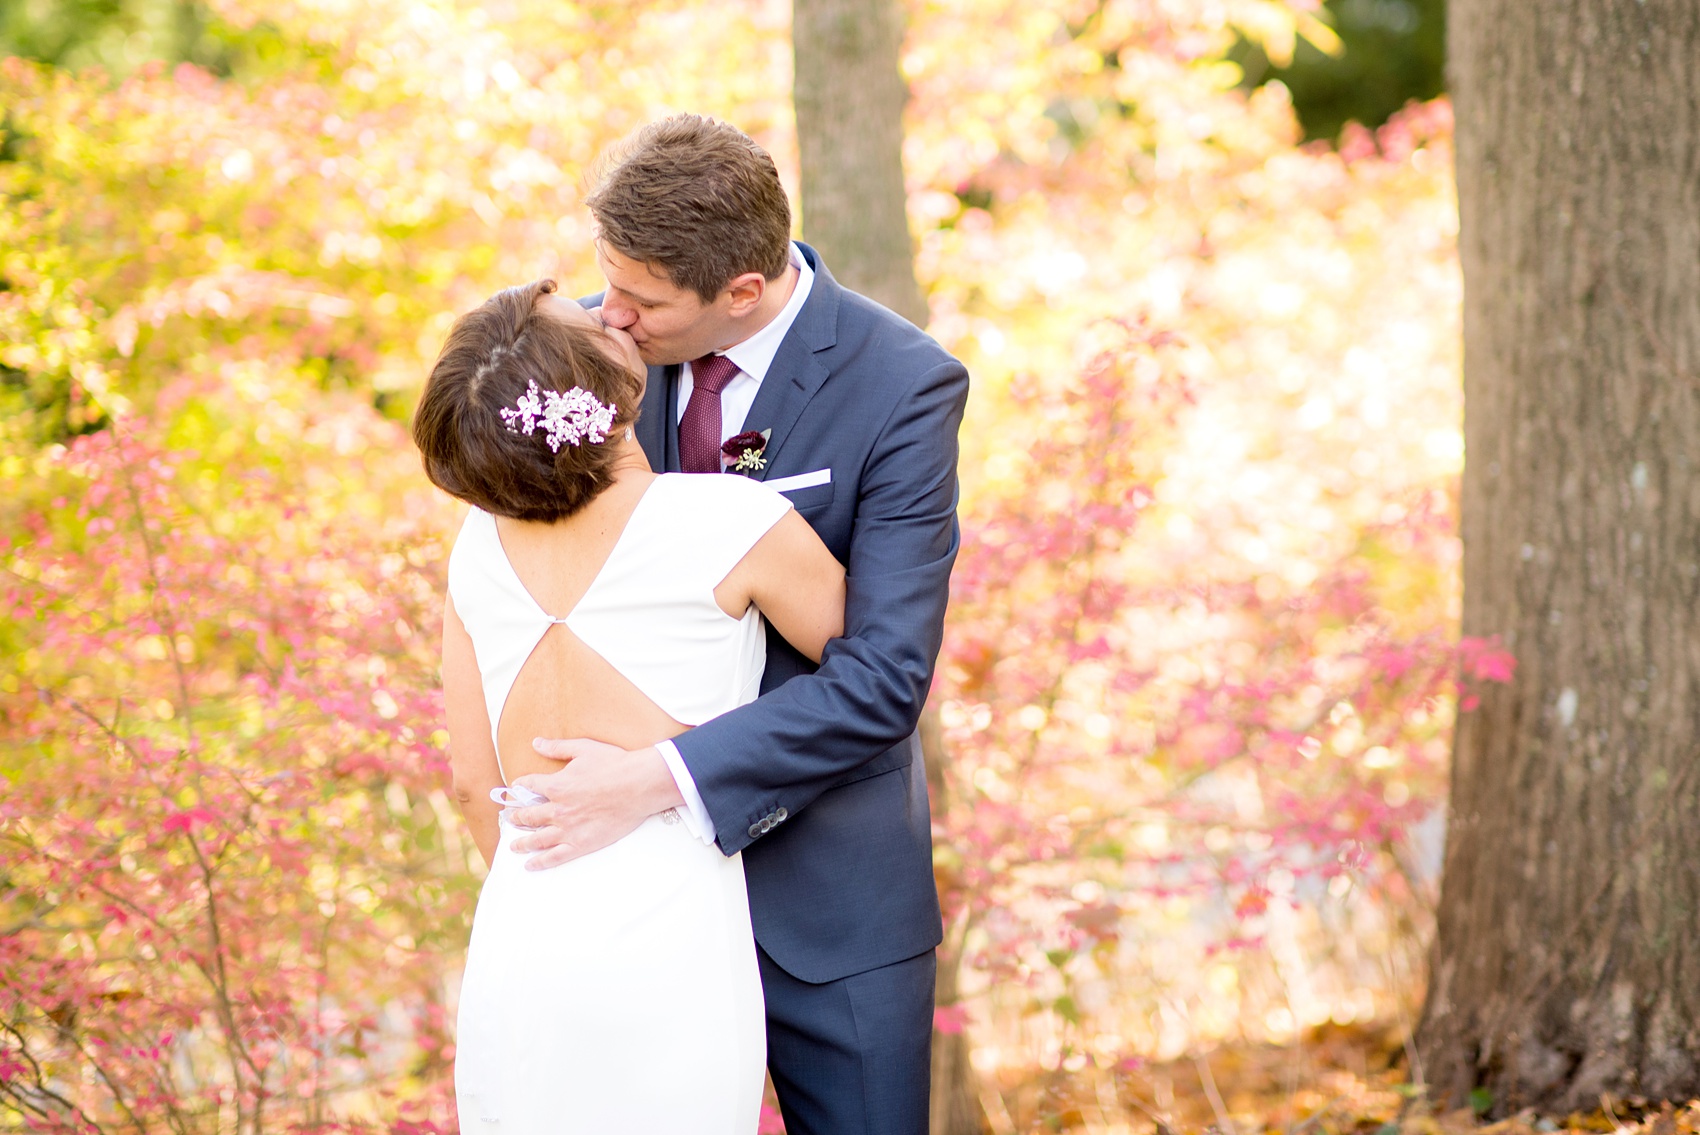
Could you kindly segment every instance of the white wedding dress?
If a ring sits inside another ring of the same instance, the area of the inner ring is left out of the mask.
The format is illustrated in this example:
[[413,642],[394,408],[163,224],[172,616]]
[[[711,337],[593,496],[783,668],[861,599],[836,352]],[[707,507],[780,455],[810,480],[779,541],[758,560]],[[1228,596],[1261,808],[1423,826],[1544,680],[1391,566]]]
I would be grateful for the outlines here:
[[[650,818],[618,843],[559,867],[528,872],[510,844],[520,833],[504,817],[500,844],[479,898],[460,998],[455,1077],[461,1129],[469,1135],[608,1135],[615,1132],[751,1135],[757,1129],[765,1062],[764,1011],[741,858],[724,856],[671,813]],[[525,589],[503,551],[492,516],[473,509],[449,558],[449,592],[474,644],[493,729],[522,666],[553,623],[564,625],[677,722],[694,726],[756,698],[765,660],[764,628],[756,610],[732,619],[717,606],[713,589],[791,506],[780,494],[744,477],[664,474],[650,484],[597,576],[573,610],[559,617],[543,610]]]

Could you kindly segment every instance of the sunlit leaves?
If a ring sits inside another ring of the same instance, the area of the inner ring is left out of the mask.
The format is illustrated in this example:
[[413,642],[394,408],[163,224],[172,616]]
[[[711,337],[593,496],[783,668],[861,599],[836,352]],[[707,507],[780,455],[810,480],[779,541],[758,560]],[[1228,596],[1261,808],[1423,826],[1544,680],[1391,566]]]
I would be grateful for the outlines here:
[[[466,847],[442,797],[444,757],[429,725],[439,716],[432,637],[441,572],[439,514],[419,489],[399,433],[356,405],[308,404],[246,384],[247,401],[201,383],[177,383],[160,393],[148,421],[105,430],[39,454],[27,504],[14,497],[0,583],[0,610],[19,645],[1,673],[6,790],[0,797],[1,924],[0,1051],[29,1072],[0,1088],[0,1100],[44,1130],[74,1130],[80,1116],[125,1115],[167,1129],[203,1116],[234,1127],[267,1112],[288,1125],[335,1117],[330,1102],[373,1074],[360,1048],[380,1034],[429,1060],[445,1037],[439,958],[460,948],[470,896]],[[394,1087],[442,1092],[440,1076],[410,1082],[406,1063],[390,1058]],[[98,1089],[66,1093],[83,1068],[99,1070]]]
[[[7,843],[0,966],[17,1035],[0,1046],[20,1114],[139,1108],[166,1127],[191,1114],[328,1120],[353,1080],[436,1101],[408,1123],[446,1118],[447,998],[470,888],[465,846],[440,785],[432,647],[448,509],[424,491],[398,427],[451,318],[498,287],[549,273],[582,292],[597,286],[580,194],[597,151],[638,123],[675,108],[730,116],[794,171],[785,3],[455,3],[448,0],[217,0],[218,19],[279,49],[227,81],[188,67],[110,79],[0,64],[8,136],[0,169],[0,517],[0,728],[0,835]],[[1361,932],[1390,957],[1422,910],[1420,847],[1436,808],[1458,681],[1452,484],[1459,467],[1455,239],[1446,108],[1420,108],[1333,153],[1303,150],[1279,90],[1245,97],[1222,54],[1241,32],[1277,48],[1306,29],[1312,5],[1257,0],[931,0],[911,6],[906,157],[912,222],[935,335],[969,362],[976,383],[964,436],[964,539],[936,699],[951,758],[935,862],[974,1015],[947,1005],[943,1029],[1026,1031],[1046,1063],[1176,1047],[1232,1027],[1275,1035],[1371,1000],[1363,953],[1296,987],[1292,960]],[[1465,686],[1502,679],[1509,660],[1483,643],[1463,655]],[[88,1090],[70,1103],[41,1094],[73,1079]]]
[[[1221,9],[1114,3],[1080,8],[1090,19],[1047,5],[986,29],[972,47],[987,65],[959,72],[917,46],[918,90],[980,100],[1000,111],[922,145],[914,140],[953,113],[920,114],[910,142],[924,274],[931,278],[936,331],[966,355],[980,384],[967,431],[967,532],[941,690],[946,734],[958,762],[939,870],[971,973],[1020,978],[1052,998],[1079,985],[1100,991],[1080,1026],[1023,1025],[1046,1062],[1077,1026],[1174,1053],[1199,1029],[1283,1036],[1304,1021],[1349,1012],[1389,978],[1348,959],[1299,997],[1256,950],[1227,994],[1202,979],[1196,951],[1268,946],[1273,932],[1314,965],[1333,924],[1400,950],[1388,927],[1420,925],[1457,677],[1452,642],[1457,600],[1451,488],[1459,466],[1454,220],[1445,107],[1412,112],[1345,156],[1295,149],[1292,115],[1276,91],[1244,99],[1213,55],[1233,32]],[[1057,415],[1110,416],[1144,371],[1185,375],[1188,398],[1148,407],[1127,438],[1082,440]],[[1170,336],[1163,348],[1120,353],[1111,393],[1082,382],[1101,346],[1079,330],[1133,311]],[[1090,549],[1070,535],[1104,484],[1149,499]],[[1109,905],[1111,934],[1059,964],[1042,953],[1087,942],[1076,916]],[[970,11],[929,7],[915,35]]]

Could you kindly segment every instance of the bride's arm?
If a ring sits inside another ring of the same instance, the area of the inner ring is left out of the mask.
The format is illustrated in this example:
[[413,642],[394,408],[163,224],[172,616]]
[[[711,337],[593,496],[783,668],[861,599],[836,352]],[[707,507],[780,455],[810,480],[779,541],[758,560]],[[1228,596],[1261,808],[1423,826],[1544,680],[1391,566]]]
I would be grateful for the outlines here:
[[503,784],[472,640],[449,599],[445,600],[442,666],[453,787],[457,802],[477,847],[487,863],[491,863],[499,841],[499,807],[490,797],[490,790]]
[[844,568],[831,554],[809,524],[794,511],[788,510],[742,559],[715,590],[716,601],[729,615],[739,618],[752,602],[769,622],[792,646],[818,664],[827,641],[843,634],[846,587]]

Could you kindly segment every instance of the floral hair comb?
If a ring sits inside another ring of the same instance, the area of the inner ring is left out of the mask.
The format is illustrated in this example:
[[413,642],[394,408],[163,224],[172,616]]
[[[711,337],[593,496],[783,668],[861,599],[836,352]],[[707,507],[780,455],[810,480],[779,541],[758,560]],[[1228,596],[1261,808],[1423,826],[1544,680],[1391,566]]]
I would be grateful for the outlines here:
[[510,432],[531,435],[541,426],[552,452],[558,452],[562,444],[577,446],[585,442],[598,443],[605,441],[613,426],[616,410],[614,405],[602,403],[593,393],[579,386],[567,391],[543,390],[532,380],[526,393],[519,398],[514,408],[501,408],[500,413]]

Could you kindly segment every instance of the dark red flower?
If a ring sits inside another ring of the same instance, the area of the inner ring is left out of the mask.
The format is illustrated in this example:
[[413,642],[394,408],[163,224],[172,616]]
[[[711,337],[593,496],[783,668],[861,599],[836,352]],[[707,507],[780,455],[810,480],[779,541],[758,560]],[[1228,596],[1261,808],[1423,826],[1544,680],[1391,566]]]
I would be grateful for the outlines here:
[[736,459],[748,452],[760,453],[765,447],[767,439],[761,431],[746,431],[726,440],[722,446],[722,451],[725,456]]

